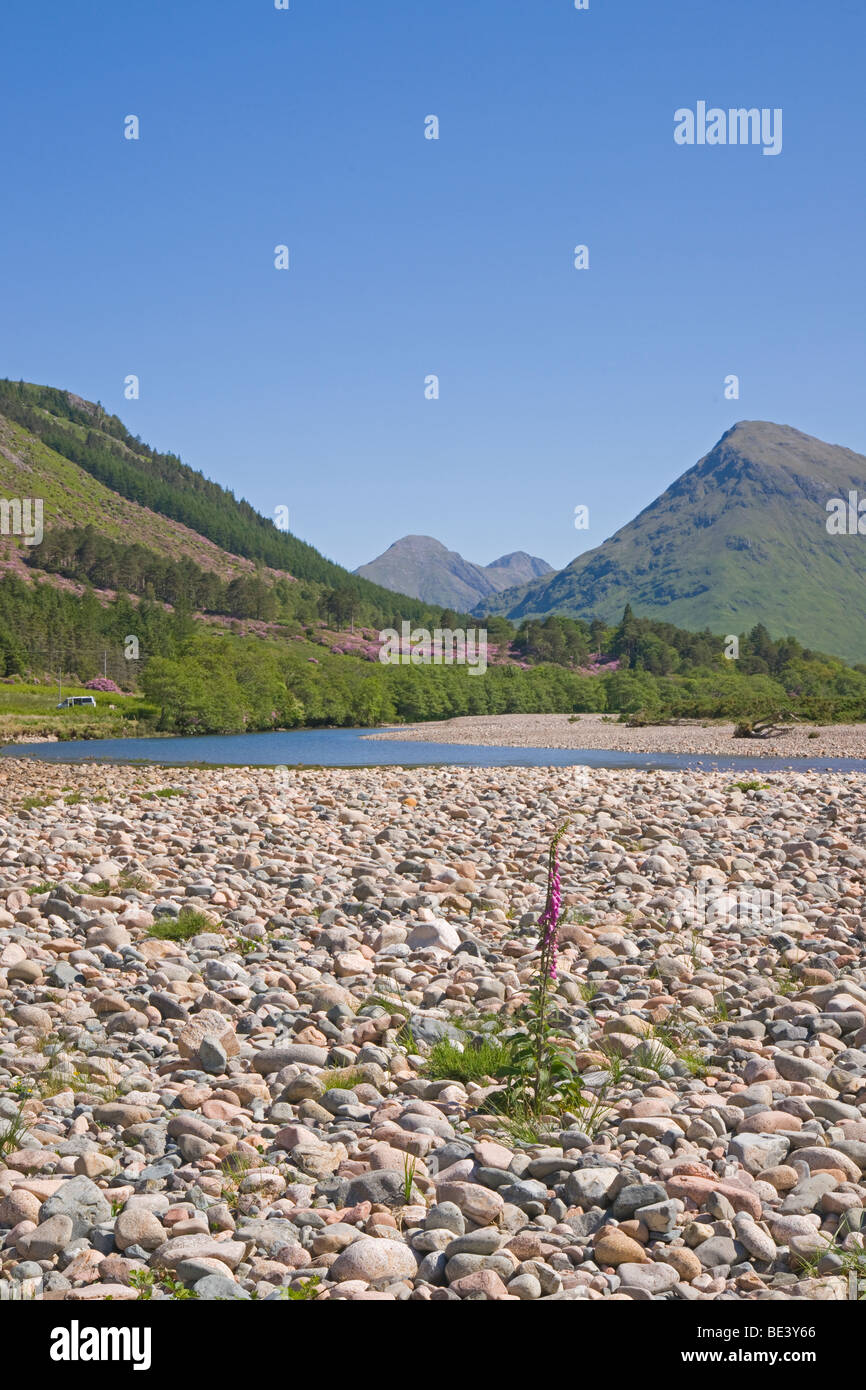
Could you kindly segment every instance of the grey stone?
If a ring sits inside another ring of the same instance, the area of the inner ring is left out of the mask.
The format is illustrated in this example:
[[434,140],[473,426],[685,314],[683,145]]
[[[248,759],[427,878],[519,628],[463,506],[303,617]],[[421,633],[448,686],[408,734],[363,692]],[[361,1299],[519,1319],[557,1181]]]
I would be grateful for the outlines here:
[[72,1222],[72,1239],[87,1236],[93,1228],[111,1219],[111,1208],[104,1195],[94,1182],[84,1176],[77,1176],[65,1181],[60,1189],[43,1203],[41,1214],[43,1220],[58,1214],[68,1215]]
[[403,1206],[405,1202],[405,1186],[403,1174],[398,1171],[388,1170],[379,1170],[360,1175],[349,1182],[346,1205],[352,1206],[364,1201],[395,1207]]
[[206,1035],[200,1042],[197,1053],[197,1059],[204,1070],[210,1074],[217,1075],[225,1074],[228,1063],[227,1054],[218,1037],[211,1035]]
[[225,1276],[210,1273],[199,1279],[193,1286],[193,1290],[199,1299],[206,1300],[223,1300],[250,1301],[250,1294],[239,1286],[235,1281]]
[[768,1168],[774,1167],[783,1163],[790,1149],[790,1140],[782,1134],[776,1133],[755,1134],[743,1131],[732,1138],[729,1147],[730,1154],[738,1159],[750,1174],[756,1175]]
[[293,1064],[304,1064],[322,1068],[326,1066],[329,1054],[326,1049],[306,1044],[285,1044],[278,1047],[265,1049],[255,1054],[252,1060],[252,1069],[262,1075],[269,1075]]
[[498,1250],[506,1238],[505,1233],[494,1227],[484,1227],[457,1237],[446,1246],[446,1253],[449,1259],[459,1254],[466,1253],[485,1255],[490,1255]]
[[73,1222],[68,1215],[58,1213],[41,1222],[33,1232],[18,1238],[17,1245],[18,1252],[23,1258],[37,1261],[51,1259],[60,1253],[71,1243],[73,1236]]
[[453,1232],[457,1236],[461,1236],[465,1231],[465,1218],[457,1205],[448,1201],[437,1204],[429,1209],[425,1222],[425,1229],[429,1231],[441,1229]]
[[612,1209],[612,1213],[616,1220],[621,1221],[629,1219],[634,1215],[638,1208],[666,1201],[667,1193],[664,1187],[657,1183],[646,1183],[630,1184],[622,1188],[615,1198]]
[[620,1171],[613,1167],[590,1167],[571,1172],[566,1181],[566,1197],[570,1204],[585,1207],[604,1203]]

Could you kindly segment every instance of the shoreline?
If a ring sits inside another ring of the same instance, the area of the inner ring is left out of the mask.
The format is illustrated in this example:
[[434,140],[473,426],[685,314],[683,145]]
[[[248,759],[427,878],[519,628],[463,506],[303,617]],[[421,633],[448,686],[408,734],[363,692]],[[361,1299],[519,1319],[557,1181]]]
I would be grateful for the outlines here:
[[505,714],[473,716],[396,727],[365,735],[372,740],[439,743],[470,746],[540,748],[650,754],[691,754],[695,756],[801,758],[841,757],[866,759],[866,724],[794,725],[775,738],[733,738],[734,722],[649,726],[635,729],[600,714]]

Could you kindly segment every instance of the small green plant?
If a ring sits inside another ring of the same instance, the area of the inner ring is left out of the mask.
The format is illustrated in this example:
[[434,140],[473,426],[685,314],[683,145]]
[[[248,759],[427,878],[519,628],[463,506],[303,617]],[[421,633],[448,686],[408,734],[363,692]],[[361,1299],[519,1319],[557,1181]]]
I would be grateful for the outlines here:
[[606,1071],[607,1069],[609,1084],[616,1086],[620,1083],[624,1075],[626,1063],[623,1057],[610,1051],[606,1051],[607,1063]]
[[55,797],[40,795],[24,797],[19,806],[20,810],[27,810],[43,808],[51,804]]
[[630,1055],[628,1061],[628,1065],[656,1072],[671,1065],[670,1050],[665,1044],[653,1039],[644,1039]]
[[121,892],[134,891],[141,891],[147,888],[147,881],[144,876],[133,872],[124,871],[120,875],[117,881],[117,891]]
[[766,784],[755,780],[744,780],[733,783],[731,790],[736,789],[744,793],[761,790],[770,789],[770,784]]
[[401,987],[396,987],[392,992],[379,991],[366,996],[358,1006],[359,1012],[372,1006],[381,1007],[385,1012],[392,1013],[398,1008],[407,1012],[410,1006]]
[[63,798],[66,805],[73,805],[80,804],[84,799],[82,792],[73,792]]
[[[356,1086],[364,1083],[364,1073],[359,1070],[352,1070],[348,1072],[344,1069],[334,1067],[319,1073],[318,1078],[324,1092],[334,1089],[347,1090],[352,1090]],[[329,1071],[334,1072],[339,1071],[343,1074],[337,1076],[329,1075]]]
[[198,1295],[192,1290],[187,1288],[167,1272],[157,1272],[150,1269],[133,1271],[129,1276],[129,1286],[138,1291],[139,1301],[150,1301],[153,1297],[155,1290],[160,1289],[176,1300],[197,1299]]
[[90,895],[101,896],[107,896],[112,893],[112,884],[107,880],[101,880],[94,884],[88,885],[87,891]]
[[580,997],[584,1002],[589,1003],[599,994],[599,986],[597,982],[591,981],[580,983],[579,989]]
[[74,1075],[50,1063],[39,1075],[36,1081],[36,1086],[41,1098],[47,1099],[72,1089],[74,1084]]
[[686,1067],[692,1076],[702,1078],[708,1074],[709,1068],[706,1061],[696,1048],[682,1048],[678,1054],[679,1059]]
[[[828,1255],[836,1257],[838,1264],[833,1272],[848,1277],[850,1294],[857,1301],[866,1301],[866,1248],[862,1245],[863,1233],[858,1224],[852,1224],[851,1213],[847,1212],[841,1216],[835,1232],[827,1237],[824,1245],[810,1254],[798,1257],[797,1264],[801,1272],[812,1277],[819,1277],[821,1263]],[[860,1212],[858,1208],[856,1221],[859,1223]]]
[[597,1093],[587,1092],[579,1075],[562,1089],[564,1106],[577,1117],[581,1129],[590,1139],[594,1139],[602,1128],[613,1107],[607,1102],[610,1080],[602,1085]]
[[775,987],[778,994],[785,996],[793,995],[799,992],[802,987],[790,969],[785,969],[778,972],[775,978]]
[[135,1270],[130,1273],[128,1278],[129,1286],[137,1290],[139,1301],[148,1301],[152,1299],[156,1280],[154,1270],[148,1269],[146,1270]]
[[240,1187],[245,1176],[251,1171],[260,1165],[260,1159],[251,1155],[233,1152],[223,1159],[220,1166],[223,1178],[222,1195],[230,1205],[236,1205],[239,1197]]
[[397,1042],[410,1055],[418,1055],[418,1043],[410,1024],[406,1023],[400,1030],[397,1036]]
[[412,1198],[412,1193],[417,1164],[417,1160],[407,1154],[404,1159],[403,1172],[403,1188],[404,1204],[410,1205]]
[[0,1129],[0,1161],[8,1155],[15,1152],[19,1147],[28,1127],[27,1122],[24,1117],[24,1108],[34,1093],[33,1085],[19,1078],[10,1089],[18,1101],[17,1113]]
[[449,1038],[443,1038],[434,1043],[426,1060],[424,1068],[425,1075],[433,1079],[452,1079],[460,1081],[482,1081],[488,1078],[499,1078],[507,1074],[511,1056],[511,1045],[499,1038],[485,1038],[462,1049]]
[[304,1280],[298,1288],[292,1288],[287,1285],[282,1288],[280,1296],[288,1301],[312,1301],[316,1299],[319,1285],[321,1281],[321,1275],[316,1275]]
[[558,1127],[558,1117],[552,1115],[536,1116],[524,1110],[518,1113],[497,1114],[498,1128],[507,1140],[514,1143],[536,1144],[542,1142],[550,1131]]
[[46,881],[33,886],[28,887],[26,891],[32,896],[39,896],[44,894],[53,892],[57,885]]
[[205,914],[190,908],[183,908],[176,919],[163,920],[154,924],[149,930],[148,936],[159,939],[177,941],[185,941],[201,933],[215,930],[213,925]]

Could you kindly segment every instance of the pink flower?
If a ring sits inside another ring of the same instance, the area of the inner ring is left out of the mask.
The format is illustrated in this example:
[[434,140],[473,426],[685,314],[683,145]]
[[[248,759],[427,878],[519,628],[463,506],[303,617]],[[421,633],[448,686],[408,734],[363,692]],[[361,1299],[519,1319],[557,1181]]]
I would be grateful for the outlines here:
[[544,909],[539,919],[542,952],[547,956],[549,978],[554,981],[557,977],[557,963],[558,929],[561,917],[562,903],[561,880],[558,857],[558,845],[567,828],[567,822],[554,834],[549,853],[547,895]]

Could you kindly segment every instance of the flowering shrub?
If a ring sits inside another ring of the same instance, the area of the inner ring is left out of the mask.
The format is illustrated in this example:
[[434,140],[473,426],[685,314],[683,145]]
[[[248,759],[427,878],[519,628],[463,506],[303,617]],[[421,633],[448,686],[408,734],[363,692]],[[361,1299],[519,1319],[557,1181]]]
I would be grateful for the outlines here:
[[122,693],[119,686],[112,680],[106,677],[97,677],[85,683],[84,689],[118,694]]

